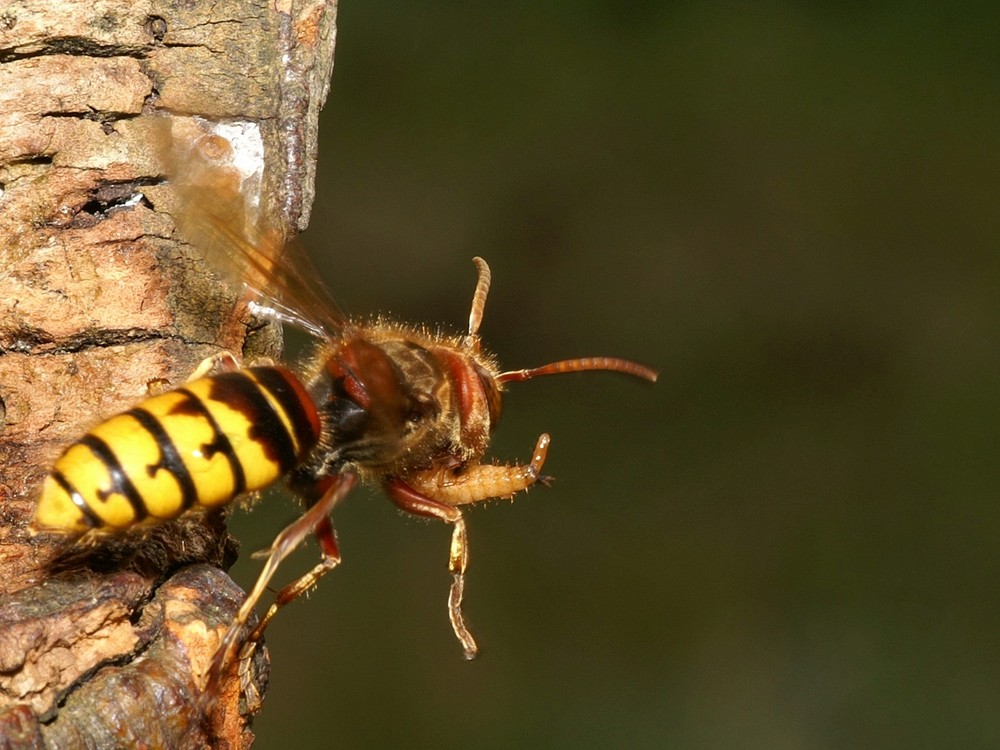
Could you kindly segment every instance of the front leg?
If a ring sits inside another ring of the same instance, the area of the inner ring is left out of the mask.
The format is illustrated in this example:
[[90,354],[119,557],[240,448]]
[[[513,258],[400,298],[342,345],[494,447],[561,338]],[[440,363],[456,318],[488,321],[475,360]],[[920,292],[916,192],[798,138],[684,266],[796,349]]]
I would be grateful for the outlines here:
[[545,460],[550,439],[546,433],[537,440],[531,463],[521,466],[487,465],[475,464],[463,467],[456,472],[454,466],[443,466],[409,474],[404,479],[398,478],[386,482],[385,489],[392,500],[403,510],[421,516],[436,518],[453,525],[453,530],[449,555],[449,569],[453,576],[448,603],[450,620],[456,636],[462,645],[465,657],[472,660],[477,654],[478,648],[465,623],[461,607],[464,591],[464,577],[468,562],[468,546],[465,519],[457,506],[493,498],[510,497],[539,481],[548,481],[539,474]]
[[385,488],[387,493],[397,506],[406,511],[420,516],[436,518],[453,525],[453,530],[449,556],[449,570],[454,575],[449,597],[449,617],[456,636],[462,645],[466,659],[474,659],[478,652],[478,648],[464,621],[461,607],[464,591],[464,576],[468,561],[468,549],[465,519],[458,508],[443,503],[415,489],[401,479],[386,481]]

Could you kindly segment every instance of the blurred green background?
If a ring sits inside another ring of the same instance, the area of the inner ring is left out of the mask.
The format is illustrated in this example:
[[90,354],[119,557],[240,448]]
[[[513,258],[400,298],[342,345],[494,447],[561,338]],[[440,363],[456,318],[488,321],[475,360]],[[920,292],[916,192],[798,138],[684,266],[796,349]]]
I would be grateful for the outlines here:
[[[600,373],[512,384],[492,455],[526,460],[539,432],[550,431],[552,487],[468,511],[472,554],[465,610],[483,653],[465,664],[446,618],[448,528],[402,516],[375,492],[355,493],[335,515],[345,561],[306,602],[291,606],[269,629],[273,687],[256,728],[259,748],[1000,748],[1000,462],[995,458],[1000,420],[1000,209],[1000,15],[996,3],[817,3],[703,4],[640,2],[367,2],[342,3],[333,87],[323,118],[318,196],[307,241],[337,299],[350,312],[465,326],[477,253],[490,260],[495,277],[482,335],[511,369],[589,353],[635,357],[663,370],[655,387]],[[291,500],[276,498],[235,521],[246,551],[263,547],[295,511]],[[296,554],[284,575],[312,565],[315,548]],[[249,586],[260,564],[242,557],[237,579]]]

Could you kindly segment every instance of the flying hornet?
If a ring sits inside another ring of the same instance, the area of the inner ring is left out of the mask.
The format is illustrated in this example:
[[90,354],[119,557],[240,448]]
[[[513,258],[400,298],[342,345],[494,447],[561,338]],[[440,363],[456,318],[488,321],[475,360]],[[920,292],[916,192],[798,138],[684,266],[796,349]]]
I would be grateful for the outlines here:
[[541,434],[527,463],[506,465],[482,462],[500,417],[504,385],[545,375],[604,369],[655,382],[658,373],[640,364],[620,358],[597,357],[563,360],[530,369],[503,371],[480,344],[479,330],[492,276],[485,260],[473,258],[478,275],[466,333],[451,336],[383,319],[365,322],[347,317],[316,281],[307,259],[259,217],[229,165],[235,161],[234,144],[203,122],[189,138],[168,137],[167,175],[183,201],[177,221],[182,239],[198,248],[223,277],[241,281],[258,300],[256,310],[304,329],[319,342],[302,368],[269,363],[242,368],[231,355],[212,358],[180,387],[155,395],[95,427],[62,453],[45,479],[33,521],[33,528],[76,536],[121,532],[190,514],[216,511],[283,478],[291,492],[303,502],[306,511],[276,537],[257,580],[218,649],[213,666],[216,680],[239,642],[254,609],[282,561],[311,534],[319,541],[321,562],[280,591],[246,643],[254,643],[278,609],[307,591],[342,559],[329,513],[359,481],[379,486],[402,511],[451,524],[449,618],[466,658],[474,658],[478,647],[464,620],[462,604],[468,557],[467,528],[461,507],[495,498],[510,498],[539,482],[551,438]]

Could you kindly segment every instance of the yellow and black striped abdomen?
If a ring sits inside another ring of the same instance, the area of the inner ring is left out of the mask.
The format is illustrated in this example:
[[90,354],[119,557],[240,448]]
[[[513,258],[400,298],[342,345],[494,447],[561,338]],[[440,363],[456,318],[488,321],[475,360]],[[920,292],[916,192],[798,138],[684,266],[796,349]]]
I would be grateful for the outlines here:
[[202,378],[155,397],[100,424],[62,454],[46,478],[35,516],[34,527],[78,534],[93,529],[124,529],[140,523],[174,519],[193,507],[209,508],[224,505],[240,494],[265,488],[300,462],[318,441],[320,425],[316,409],[301,383],[290,371],[279,367],[258,367]]

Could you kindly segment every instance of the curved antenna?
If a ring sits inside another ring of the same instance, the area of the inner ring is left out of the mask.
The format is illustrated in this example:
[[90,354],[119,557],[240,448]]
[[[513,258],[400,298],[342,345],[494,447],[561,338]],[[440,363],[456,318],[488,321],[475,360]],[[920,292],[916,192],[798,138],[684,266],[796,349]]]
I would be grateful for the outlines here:
[[[601,357],[587,357],[558,361],[534,368],[504,372],[496,377],[496,383],[523,381],[544,375],[586,371],[609,371],[618,372],[652,382],[656,382],[658,374],[655,370],[633,361],[619,358]],[[477,255],[473,260],[478,272],[478,278],[470,312],[468,334],[464,340],[464,346],[475,352],[479,351],[478,331],[482,322],[484,309],[491,282],[491,272],[487,262]]]
[[599,357],[589,357],[557,361],[535,368],[516,370],[502,373],[495,379],[500,383],[525,381],[538,376],[586,371],[613,371],[640,378],[652,382],[656,382],[658,375],[657,371],[633,361],[619,358]]
[[469,319],[469,326],[468,335],[465,340],[465,345],[475,351],[479,350],[478,332],[482,321],[484,309],[491,282],[491,272],[487,262],[482,258],[477,256],[472,259],[478,271],[478,279],[473,298]]

